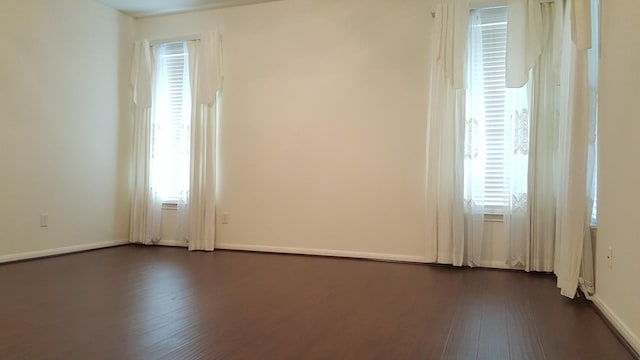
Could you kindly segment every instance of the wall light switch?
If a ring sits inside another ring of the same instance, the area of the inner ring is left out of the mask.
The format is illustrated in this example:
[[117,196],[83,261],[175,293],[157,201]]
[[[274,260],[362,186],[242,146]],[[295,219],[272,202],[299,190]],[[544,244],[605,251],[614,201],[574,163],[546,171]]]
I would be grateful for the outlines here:
[[224,212],[222,215],[222,224],[228,224],[230,219],[230,214],[228,212]]

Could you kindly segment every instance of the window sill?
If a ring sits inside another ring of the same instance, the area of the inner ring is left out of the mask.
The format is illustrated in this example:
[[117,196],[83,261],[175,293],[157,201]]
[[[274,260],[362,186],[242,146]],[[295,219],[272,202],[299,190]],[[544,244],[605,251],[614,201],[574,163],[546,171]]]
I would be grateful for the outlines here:
[[484,214],[484,222],[504,222],[504,216],[501,214]]
[[478,214],[483,216],[483,219],[485,223],[498,222],[504,222],[504,216],[503,214],[489,213],[486,213],[482,214]]
[[177,202],[166,201],[168,202],[163,202],[162,206],[162,210],[177,210]]
[[[504,222],[504,215],[500,214],[484,214],[484,222]],[[590,224],[590,228],[592,236],[595,236],[597,233],[597,224]]]

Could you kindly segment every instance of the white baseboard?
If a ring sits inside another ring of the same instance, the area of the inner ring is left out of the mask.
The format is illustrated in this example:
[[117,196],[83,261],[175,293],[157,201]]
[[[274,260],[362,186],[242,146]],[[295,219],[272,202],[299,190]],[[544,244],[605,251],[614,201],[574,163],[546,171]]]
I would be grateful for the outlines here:
[[636,354],[640,354],[640,339],[637,334],[634,334],[625,324],[597,295],[592,296],[591,299],[593,303],[604,315],[620,334],[636,352]]
[[216,243],[215,249],[251,251],[277,253],[311,255],[330,256],[352,258],[371,259],[380,260],[425,263],[424,257],[418,256],[380,253],[359,252],[355,251],[332,250],[324,249],[301,248],[259,245],[244,244]]
[[185,242],[176,240],[160,240],[156,245],[164,246],[179,247],[188,247],[188,246]]
[[4,263],[8,262],[39,258],[48,256],[59,255],[102,248],[117,246],[128,244],[128,240],[112,240],[114,241],[109,241],[94,243],[70,246],[57,248],[33,251],[13,254],[5,255],[0,255],[0,263]]

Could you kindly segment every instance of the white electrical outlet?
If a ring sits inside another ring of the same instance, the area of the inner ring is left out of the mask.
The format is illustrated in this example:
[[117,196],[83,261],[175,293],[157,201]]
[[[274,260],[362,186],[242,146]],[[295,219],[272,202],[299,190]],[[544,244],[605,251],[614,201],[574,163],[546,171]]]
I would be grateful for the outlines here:
[[612,248],[613,247],[609,246],[607,252],[607,256],[608,268],[611,269],[613,264],[613,259]]
[[230,214],[228,212],[224,212],[222,215],[222,224],[228,224],[230,219]]
[[40,216],[40,227],[48,227],[48,213],[41,213]]

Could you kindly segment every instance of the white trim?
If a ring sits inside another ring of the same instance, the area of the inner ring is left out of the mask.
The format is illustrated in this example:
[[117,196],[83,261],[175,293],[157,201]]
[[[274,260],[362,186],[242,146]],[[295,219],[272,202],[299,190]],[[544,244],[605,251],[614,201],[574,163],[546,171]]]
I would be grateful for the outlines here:
[[266,3],[274,1],[281,1],[279,0],[219,0],[217,1],[208,1],[210,2],[200,1],[201,5],[196,5],[197,1],[190,1],[194,5],[189,6],[164,9],[156,9],[144,10],[129,9],[125,6],[110,6],[125,13],[126,14],[135,18],[162,16],[188,13],[233,7],[249,5]]
[[470,0],[469,2],[469,6],[470,10],[495,7],[506,7],[507,5],[507,0]]
[[[508,0],[470,0],[469,5],[470,9],[477,9],[493,7],[503,7],[508,6]],[[539,0],[540,3],[552,3],[556,0]]]
[[193,35],[188,35],[172,37],[171,38],[159,39],[149,40],[149,44],[151,47],[163,44],[165,44],[177,42],[184,42],[196,40],[200,40],[201,35],[197,34],[191,34]]
[[244,244],[218,243],[214,245],[216,249],[251,251],[277,253],[312,255],[329,256],[353,258],[369,259],[395,261],[425,263],[425,258],[421,256],[404,255],[396,254],[376,253],[351,251],[323,249],[301,248]]
[[486,268],[498,269],[515,270],[524,271],[524,268],[521,266],[513,266],[509,265],[504,261],[480,261],[478,265],[475,267]]
[[602,301],[603,300],[596,295],[592,296],[591,299],[593,303],[604,315],[620,334],[628,343],[635,351],[638,354],[640,354],[640,338],[638,334],[634,334],[632,330],[628,328],[626,324]]
[[[220,243],[215,243],[215,249],[249,251],[276,253],[309,255],[330,256],[352,258],[380,260],[435,264],[440,264],[438,263],[427,262],[425,257],[421,256],[394,254],[364,252],[324,249],[302,248],[275,246],[244,244]],[[524,271],[522,267],[517,267],[511,266],[502,261],[483,261],[476,267],[483,268],[503,269]],[[452,264],[442,264],[446,266]],[[158,244],[162,245],[162,241]]]
[[97,249],[123,245],[130,243],[126,239],[124,240],[117,240],[94,243],[77,245],[57,248],[41,250],[5,255],[0,255],[0,263],[3,263],[16,261],[32,259],[49,256],[67,254],[77,252]]
[[179,247],[186,247],[188,246],[185,242],[176,240],[161,240],[157,243],[153,245],[157,245],[162,246]]

